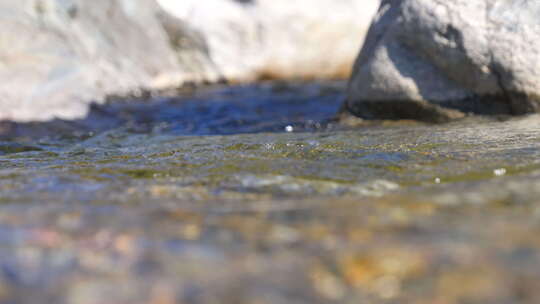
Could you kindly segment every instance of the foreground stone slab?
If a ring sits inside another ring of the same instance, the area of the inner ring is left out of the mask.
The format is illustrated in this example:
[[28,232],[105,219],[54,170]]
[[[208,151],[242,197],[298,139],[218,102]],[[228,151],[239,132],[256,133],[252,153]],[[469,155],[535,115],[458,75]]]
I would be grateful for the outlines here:
[[540,21],[537,17],[540,13],[540,3],[533,1],[500,1],[478,0],[468,1],[460,0],[442,1],[420,0],[384,1],[383,2],[356,63],[350,83],[348,100],[346,106],[351,112],[361,117],[386,119],[409,118],[431,121],[442,121],[463,116],[467,113],[490,114],[523,114],[539,111],[540,98]]

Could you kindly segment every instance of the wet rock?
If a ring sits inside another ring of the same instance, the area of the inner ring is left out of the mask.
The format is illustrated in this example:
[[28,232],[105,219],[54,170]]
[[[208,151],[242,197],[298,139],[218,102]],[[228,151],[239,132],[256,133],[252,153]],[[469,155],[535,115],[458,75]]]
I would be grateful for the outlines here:
[[226,0],[200,1],[196,0],[157,0],[165,10],[187,24],[207,41],[209,54],[223,76],[229,80],[242,81],[263,78],[348,78],[356,54],[378,5],[380,0],[349,0],[343,1],[321,0],[314,3],[310,0],[287,1],[283,0],[236,1]]
[[383,2],[356,63],[350,85],[346,109],[363,118],[380,118],[385,119],[410,118],[431,121],[442,121],[463,116],[467,113],[490,114],[524,114],[538,111],[540,99],[540,57],[539,20],[540,4],[533,1],[490,1],[484,0],[464,1],[458,0],[446,1],[405,0]]

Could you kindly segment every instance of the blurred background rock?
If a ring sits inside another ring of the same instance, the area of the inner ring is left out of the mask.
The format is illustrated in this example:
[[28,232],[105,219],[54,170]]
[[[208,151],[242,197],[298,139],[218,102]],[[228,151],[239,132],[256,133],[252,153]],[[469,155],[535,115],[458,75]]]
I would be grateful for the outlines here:
[[141,90],[154,90],[177,87],[187,83],[215,82],[225,80],[231,82],[245,82],[263,79],[324,79],[347,78],[371,20],[378,6],[379,0],[297,0],[293,1],[275,0],[242,1],[234,0],[177,1],[171,0],[94,0],[22,0],[0,2],[0,120],[23,121],[43,121],[53,119],[78,119],[87,114],[90,103],[103,101],[107,96],[128,94]]

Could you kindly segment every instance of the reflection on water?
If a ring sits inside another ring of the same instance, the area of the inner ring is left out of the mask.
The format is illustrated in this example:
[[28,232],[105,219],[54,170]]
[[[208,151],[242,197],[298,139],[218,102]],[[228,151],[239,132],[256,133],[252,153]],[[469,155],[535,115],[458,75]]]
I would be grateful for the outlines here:
[[70,136],[75,134],[82,135],[120,128],[133,133],[152,133],[182,135],[218,135],[265,132],[308,131],[327,129],[330,120],[334,117],[343,101],[345,84],[341,82],[333,83],[299,83],[295,84],[275,83],[229,87],[213,87],[175,96],[112,102],[104,105],[93,105],[87,118],[76,121],[58,121],[42,124],[6,124],[3,132],[6,137],[25,136],[38,137],[60,135]]

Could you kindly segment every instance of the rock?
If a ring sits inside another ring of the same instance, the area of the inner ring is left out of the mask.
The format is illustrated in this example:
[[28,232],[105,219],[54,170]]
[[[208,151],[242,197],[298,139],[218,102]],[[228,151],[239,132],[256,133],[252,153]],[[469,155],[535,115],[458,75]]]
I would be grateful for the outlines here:
[[303,79],[340,78],[348,78],[357,52],[369,27],[370,22],[379,4],[379,0],[319,0],[315,2],[311,0],[265,0],[249,1],[227,0],[157,0],[168,13],[182,20],[207,41],[209,55],[223,77],[231,81],[250,81],[258,79],[282,79],[299,78]]
[[540,3],[535,1],[448,0],[443,1],[423,0],[404,0],[396,1],[384,0],[367,36],[366,41],[356,62],[349,86],[346,107],[349,111],[363,118],[399,119],[408,118],[430,121],[443,121],[464,116],[468,113],[487,114],[523,114],[539,111],[540,97]]
[[[0,5],[0,45],[9,47],[0,47],[0,120],[32,121],[56,118],[73,119],[84,116],[87,112],[89,102],[101,101],[109,94],[125,94],[141,88],[152,88],[177,85],[183,81],[208,77],[208,73],[197,75],[202,69],[179,62],[170,45],[168,36],[156,16],[159,6],[152,0],[132,0],[120,1],[98,0],[93,1],[77,0],[26,0],[22,1],[3,1]],[[184,45],[191,43],[187,37]]]
[[56,119],[80,119],[88,113],[89,104],[102,102],[109,96],[130,95],[139,91],[176,87],[188,82],[245,81],[267,78],[324,78],[347,77],[357,50],[366,32],[379,0],[319,0],[315,6],[312,0],[269,0],[249,1],[227,0],[157,0],[103,0],[22,0],[0,2],[0,45],[9,47],[0,47],[0,121],[42,121]]

